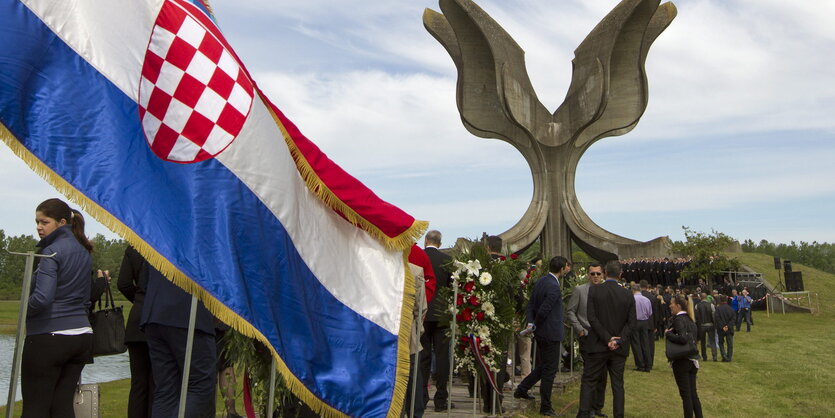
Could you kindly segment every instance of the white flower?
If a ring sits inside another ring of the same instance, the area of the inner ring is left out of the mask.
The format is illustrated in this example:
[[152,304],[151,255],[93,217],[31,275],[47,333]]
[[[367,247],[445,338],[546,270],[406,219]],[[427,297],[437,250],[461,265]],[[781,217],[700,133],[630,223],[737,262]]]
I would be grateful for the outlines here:
[[495,308],[493,304],[489,301],[485,301],[482,305],[482,309],[485,313],[487,316],[491,316],[491,317],[495,315]]
[[456,269],[452,275],[457,276],[465,270],[465,263],[462,262],[458,260],[453,260],[453,265]]
[[483,326],[479,326],[477,334],[478,334],[478,336],[482,341],[482,345],[484,344],[484,340],[490,337],[490,330],[488,326],[482,325]]
[[474,260],[470,260],[465,266],[466,269],[468,274],[469,275],[473,277],[478,277],[479,275],[479,271],[480,271],[482,267],[479,260],[475,259]]
[[492,281],[492,275],[488,272],[484,272],[479,276],[479,281],[482,286],[488,286]]

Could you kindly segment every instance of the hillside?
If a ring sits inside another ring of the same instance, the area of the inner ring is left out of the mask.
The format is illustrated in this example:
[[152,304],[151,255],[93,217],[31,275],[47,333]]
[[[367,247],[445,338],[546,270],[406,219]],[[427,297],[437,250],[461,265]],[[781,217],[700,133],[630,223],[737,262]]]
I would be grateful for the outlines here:
[[[802,271],[805,290],[818,293],[820,305],[821,314],[830,315],[835,315],[835,275],[818,270],[817,269],[793,262],[793,271]],[[764,278],[772,285],[776,285],[778,278],[777,271],[774,267],[773,257],[769,255],[758,253],[727,253],[726,256],[737,258],[744,265],[748,266],[756,272],[762,273]],[[813,304],[815,303],[813,294]]]

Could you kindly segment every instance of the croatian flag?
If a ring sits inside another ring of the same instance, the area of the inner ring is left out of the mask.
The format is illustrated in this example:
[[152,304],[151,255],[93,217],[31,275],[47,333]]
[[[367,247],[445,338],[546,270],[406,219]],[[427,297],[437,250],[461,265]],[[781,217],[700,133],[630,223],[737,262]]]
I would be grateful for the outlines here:
[[408,369],[408,337],[414,289],[405,258],[426,225],[383,201],[332,162],[266,99],[219,30],[207,6],[199,1],[169,0],[1,0],[0,15],[0,137],[19,156],[57,188],[127,240],[178,285],[199,296],[216,316],[269,346],[289,387],[316,411],[325,416],[397,416],[401,410]]

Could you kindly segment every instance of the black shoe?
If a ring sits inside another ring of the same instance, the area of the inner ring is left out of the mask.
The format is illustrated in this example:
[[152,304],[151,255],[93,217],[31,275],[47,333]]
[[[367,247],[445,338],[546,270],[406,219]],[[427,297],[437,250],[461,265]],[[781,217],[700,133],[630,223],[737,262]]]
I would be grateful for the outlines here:
[[570,373],[571,371],[571,369],[567,367],[562,367],[560,370],[561,373]]
[[513,397],[519,399],[533,400],[536,398],[535,397],[531,395],[526,391],[521,391],[517,390],[513,392]]
[[554,417],[558,416],[556,412],[552,409],[548,409],[550,410],[540,411],[540,413],[541,415],[546,416],[550,416]]
[[[435,412],[442,412],[447,410],[447,404],[448,403],[445,402],[438,404],[437,403],[434,409]],[[452,403],[450,405],[450,409],[455,409],[455,405],[456,404]]]
[[720,361],[725,362],[729,362],[731,361],[726,358],[724,358]]
[[602,417],[607,418],[608,416],[600,411],[601,410],[594,410],[592,414],[594,416],[598,417]]

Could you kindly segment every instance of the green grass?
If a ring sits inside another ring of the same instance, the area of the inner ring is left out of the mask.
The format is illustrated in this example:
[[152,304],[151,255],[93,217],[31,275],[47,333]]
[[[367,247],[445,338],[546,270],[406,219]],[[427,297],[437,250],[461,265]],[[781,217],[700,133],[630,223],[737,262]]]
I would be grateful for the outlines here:
[[[820,416],[835,416],[835,403],[832,399],[831,383],[835,378],[835,368],[830,366],[835,357],[835,351],[829,341],[835,333],[835,326],[822,316],[803,314],[772,315],[769,319],[764,312],[755,312],[755,325],[751,333],[736,333],[734,359],[733,363],[702,362],[697,381],[699,395],[705,416],[761,417]],[[634,364],[632,358],[628,358],[625,375],[626,415],[636,417],[678,417],[682,416],[681,403],[672,372],[663,358],[664,346],[659,342],[656,347],[655,369],[650,374],[632,371]],[[554,406],[558,411],[564,409],[567,416],[575,416],[579,408],[579,385],[573,385],[565,392],[554,396]],[[604,413],[611,415],[611,393],[608,392]],[[524,416],[538,416],[534,405]]]
[[16,300],[12,301],[0,301],[0,334],[13,334],[16,332],[17,320],[20,306],[19,301]]
[[[813,292],[818,294],[820,309],[820,313],[829,316],[835,314],[835,275],[810,267],[797,263],[793,263],[793,271],[802,271],[804,284],[806,291]],[[727,253],[726,256],[738,258],[742,263],[757,272],[762,273],[764,278],[772,285],[776,285],[778,281],[778,274],[776,269],[774,269],[773,257],[768,255],[756,253]],[[817,307],[817,302],[813,297],[813,306]]]

